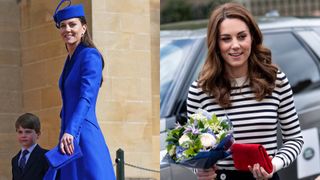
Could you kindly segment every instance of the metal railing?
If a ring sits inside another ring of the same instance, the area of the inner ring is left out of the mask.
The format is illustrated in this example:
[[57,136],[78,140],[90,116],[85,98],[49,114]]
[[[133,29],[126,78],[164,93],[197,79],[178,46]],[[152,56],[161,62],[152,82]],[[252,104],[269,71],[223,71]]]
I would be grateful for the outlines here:
[[130,164],[125,162],[124,157],[124,152],[120,147],[116,152],[115,167],[116,165],[116,174],[117,180],[125,180],[125,165],[128,166],[138,169],[155,173],[160,173],[160,171],[159,170],[155,170],[139,166]]

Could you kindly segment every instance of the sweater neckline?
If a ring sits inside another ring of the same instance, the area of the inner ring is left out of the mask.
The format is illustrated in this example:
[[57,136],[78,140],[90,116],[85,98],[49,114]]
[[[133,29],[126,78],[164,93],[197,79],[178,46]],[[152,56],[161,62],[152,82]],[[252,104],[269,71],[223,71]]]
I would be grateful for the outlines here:
[[248,77],[246,76],[241,76],[243,77],[236,78],[235,77],[232,81],[233,86],[240,87],[244,85],[248,82]]

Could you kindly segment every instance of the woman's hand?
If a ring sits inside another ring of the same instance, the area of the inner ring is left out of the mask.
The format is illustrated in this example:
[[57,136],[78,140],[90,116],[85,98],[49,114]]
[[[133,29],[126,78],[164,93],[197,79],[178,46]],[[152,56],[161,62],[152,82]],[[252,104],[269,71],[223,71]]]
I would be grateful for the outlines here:
[[253,175],[255,179],[260,180],[266,180],[272,178],[275,168],[274,164],[273,166],[273,170],[270,174],[266,172],[264,168],[257,163],[258,164],[254,164],[252,168],[250,165],[248,167],[251,172]]
[[74,146],[73,141],[74,137],[70,134],[66,133],[64,133],[60,141],[60,149],[63,154],[67,154],[70,155],[74,153]]
[[214,167],[207,169],[197,169],[197,173],[196,174],[198,178],[198,180],[212,180],[216,178],[217,174],[215,172],[216,168]]

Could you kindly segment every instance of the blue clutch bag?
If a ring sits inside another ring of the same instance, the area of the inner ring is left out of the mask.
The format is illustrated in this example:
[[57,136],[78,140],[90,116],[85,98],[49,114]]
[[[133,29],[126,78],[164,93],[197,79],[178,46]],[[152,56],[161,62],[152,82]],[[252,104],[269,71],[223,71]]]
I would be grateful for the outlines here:
[[74,142],[74,153],[70,155],[64,154],[60,151],[60,149],[59,145],[58,145],[51,150],[46,153],[45,155],[51,167],[55,169],[58,169],[79,158],[83,155],[79,145],[75,140]]
[[83,156],[82,152],[78,143],[76,142],[78,141],[74,141],[74,152],[72,155],[62,154],[58,145],[51,150],[46,153],[45,156],[47,159],[50,166],[43,179],[44,180],[55,180],[56,178],[57,173],[58,169],[79,158]]

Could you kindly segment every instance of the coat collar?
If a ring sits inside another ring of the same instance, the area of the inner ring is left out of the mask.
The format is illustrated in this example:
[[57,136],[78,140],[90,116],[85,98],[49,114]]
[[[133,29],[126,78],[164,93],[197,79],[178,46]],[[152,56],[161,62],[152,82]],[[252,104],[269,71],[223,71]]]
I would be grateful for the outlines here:
[[74,52],[71,57],[69,56],[67,57],[64,67],[62,75],[62,87],[63,87],[66,80],[71,71],[73,66],[76,61],[78,56],[83,49],[87,47],[88,46],[86,46],[82,43],[80,43],[76,48]]

